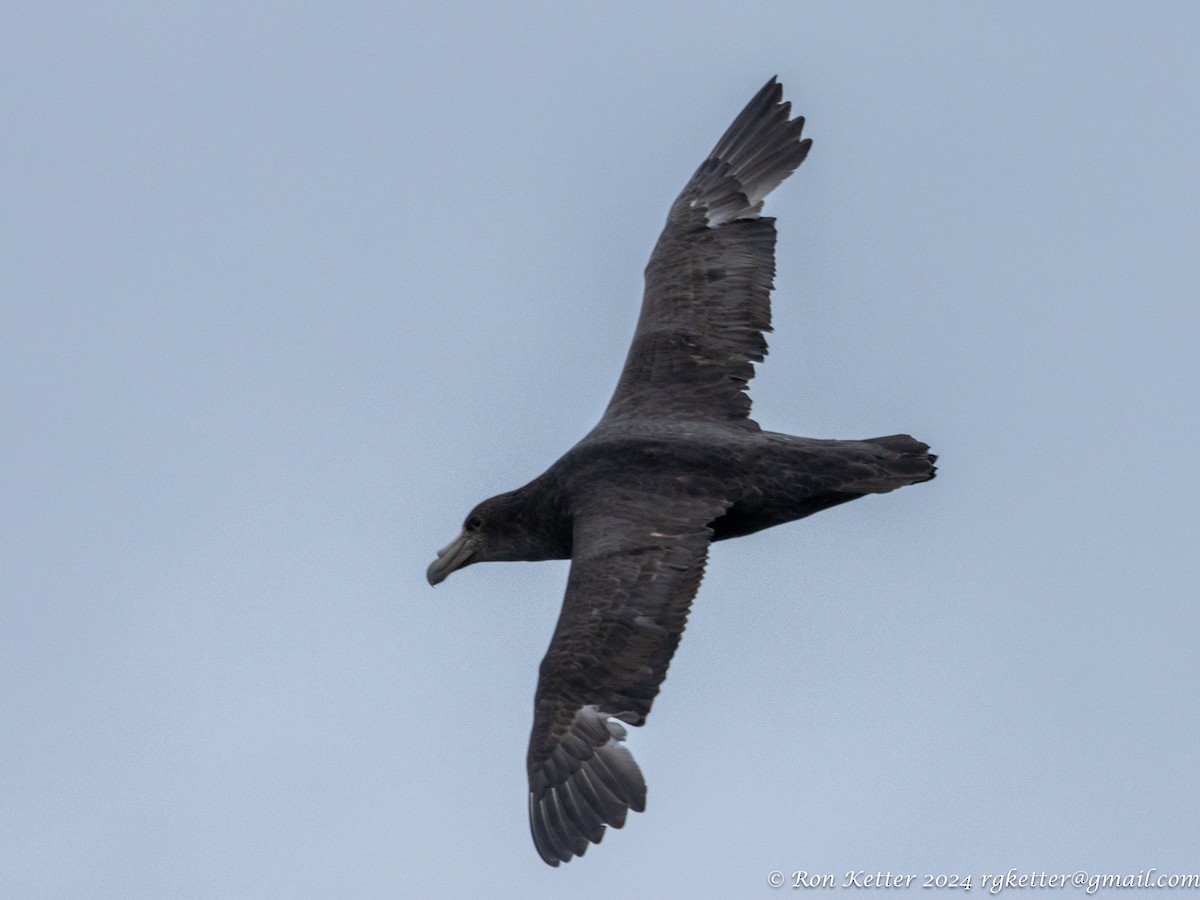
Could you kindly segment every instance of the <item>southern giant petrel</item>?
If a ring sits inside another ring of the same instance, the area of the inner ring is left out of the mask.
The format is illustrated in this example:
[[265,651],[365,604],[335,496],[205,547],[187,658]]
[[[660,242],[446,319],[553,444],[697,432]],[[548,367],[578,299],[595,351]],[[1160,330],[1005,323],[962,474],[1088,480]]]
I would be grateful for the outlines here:
[[799,519],[838,504],[934,478],[934,460],[928,446],[904,434],[856,441],[810,439],[765,431],[749,416],[748,383],[767,350],[776,235],[773,218],[760,216],[764,198],[801,164],[812,142],[801,138],[804,118],[789,119],[790,105],[773,77],[740,113],[675,201],[647,267],[640,319],[616,390],[598,425],[545,472],[525,486],[486,500],[469,512],[460,535],[439,553],[426,575],[436,585],[456,569],[482,561],[571,559],[563,608],[540,671],[528,757],[529,811],[533,840],[543,860],[553,866],[568,861],[645,805],[646,788],[641,771],[625,746],[622,722],[642,726],[664,679],[704,571],[709,544]]

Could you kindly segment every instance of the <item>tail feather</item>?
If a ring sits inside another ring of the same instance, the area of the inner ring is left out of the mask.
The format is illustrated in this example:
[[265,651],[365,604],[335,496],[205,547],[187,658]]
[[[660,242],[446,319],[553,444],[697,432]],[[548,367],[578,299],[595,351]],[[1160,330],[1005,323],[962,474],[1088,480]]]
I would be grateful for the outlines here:
[[845,485],[840,489],[850,493],[884,493],[909,485],[932,480],[936,475],[936,455],[929,453],[930,446],[907,435],[902,434],[868,439],[861,443],[877,449],[868,462],[872,472],[871,476]]

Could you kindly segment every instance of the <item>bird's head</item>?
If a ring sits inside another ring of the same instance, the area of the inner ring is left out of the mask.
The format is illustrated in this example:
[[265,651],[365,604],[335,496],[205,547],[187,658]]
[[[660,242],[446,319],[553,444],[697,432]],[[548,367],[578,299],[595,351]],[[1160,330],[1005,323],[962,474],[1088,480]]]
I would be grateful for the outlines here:
[[546,559],[552,557],[542,550],[535,523],[529,520],[525,489],[520,489],[482,501],[466,516],[461,534],[439,552],[427,570],[427,579],[431,585],[437,585],[456,570],[478,562]]

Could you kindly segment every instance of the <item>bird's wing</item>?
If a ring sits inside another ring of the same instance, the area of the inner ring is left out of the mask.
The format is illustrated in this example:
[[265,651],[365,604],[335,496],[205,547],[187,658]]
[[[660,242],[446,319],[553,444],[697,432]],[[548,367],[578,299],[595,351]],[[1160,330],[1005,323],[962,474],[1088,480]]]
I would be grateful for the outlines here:
[[606,421],[648,418],[723,421],[758,430],[749,413],[748,383],[754,373],[752,362],[763,360],[767,348],[763,333],[770,330],[770,292],[773,288],[775,231],[773,219],[760,217],[763,199],[802,163],[812,142],[800,139],[804,117],[789,120],[790,103],[781,101],[782,87],[773,77],[744,108],[675,201],[645,272],[645,291],[638,325],[620,380],[604,417]]
[[589,842],[599,842],[607,826],[622,827],[628,810],[643,811],[647,791],[640,769],[622,743],[626,730],[612,718],[640,726],[649,712],[685,626],[688,611],[702,577],[712,532],[708,525],[730,505],[698,485],[676,478],[669,489],[642,493],[613,491],[576,514],[571,568],[561,615],[540,671],[528,758],[530,821],[534,842],[543,860],[555,866],[585,852]]

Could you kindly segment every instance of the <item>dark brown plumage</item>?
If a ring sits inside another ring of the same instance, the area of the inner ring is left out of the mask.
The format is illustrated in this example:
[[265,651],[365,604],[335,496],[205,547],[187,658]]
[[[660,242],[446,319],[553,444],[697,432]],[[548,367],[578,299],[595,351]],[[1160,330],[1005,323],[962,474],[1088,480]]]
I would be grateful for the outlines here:
[[646,269],[646,287],[638,326],[614,396],[598,425],[544,474],[520,489],[483,501],[466,518],[462,534],[429,566],[428,579],[435,585],[455,569],[481,561],[572,559],[562,612],[540,671],[528,758],[530,823],[537,852],[552,866],[571,859],[645,805],[646,782],[625,745],[623,723],[643,725],[666,673],[702,577],[710,541],[750,534],[873,493],[882,493],[935,477],[928,446],[906,435],[855,441],[818,440],[762,431],[749,415],[748,383],[765,354],[774,270],[775,220],[760,216],[763,198],[803,162],[811,143],[800,139],[804,119],[789,120],[780,85],[772,78],[741,112],[676,200]]

